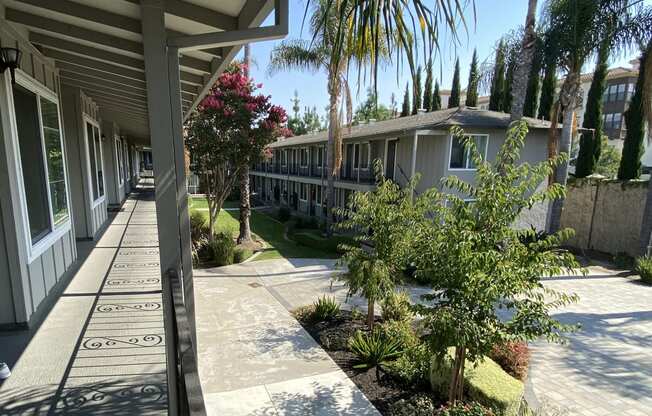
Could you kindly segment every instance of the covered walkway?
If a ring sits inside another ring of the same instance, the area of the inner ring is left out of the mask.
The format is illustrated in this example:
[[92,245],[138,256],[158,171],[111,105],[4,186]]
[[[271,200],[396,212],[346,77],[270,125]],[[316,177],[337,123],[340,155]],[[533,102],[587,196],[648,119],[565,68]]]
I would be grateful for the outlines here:
[[153,183],[142,183],[113,217],[99,241],[79,243],[78,267],[69,283],[41,324],[32,329],[0,334],[0,361],[8,361],[13,373],[0,387],[0,415],[29,414],[109,414],[114,415],[139,414],[167,414],[168,407],[165,344],[155,204],[153,197]]

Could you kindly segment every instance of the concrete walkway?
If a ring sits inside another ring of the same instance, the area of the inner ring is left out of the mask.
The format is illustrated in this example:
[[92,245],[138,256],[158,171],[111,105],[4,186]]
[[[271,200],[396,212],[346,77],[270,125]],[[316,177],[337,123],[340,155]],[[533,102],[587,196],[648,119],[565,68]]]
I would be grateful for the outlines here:
[[41,325],[30,330],[0,333],[0,358],[8,359],[13,373],[0,387],[0,415],[46,414],[131,415],[167,414],[167,382],[155,205],[152,190],[142,189],[142,193],[133,195],[125,202],[122,210],[113,216],[110,224],[97,244],[90,242],[81,243],[79,266],[71,280]]
[[546,407],[566,411],[566,414],[591,416],[614,415],[639,416],[652,415],[652,286],[646,286],[632,279],[602,274],[585,277],[562,277],[550,279],[545,282],[545,286],[561,291],[578,293],[580,302],[557,311],[555,317],[565,323],[579,323],[583,326],[580,331],[569,336],[569,342],[566,346],[541,342],[533,344],[528,385],[528,390],[534,394],[537,403]]
[[195,292],[198,345],[199,373],[206,404],[209,415],[251,416],[289,416],[338,415],[375,416],[380,414],[346,375],[287,311],[292,305],[283,298],[276,289],[285,283],[307,283],[318,279],[327,284],[332,271],[332,260],[287,260],[283,259],[248,263],[209,270],[195,270]]

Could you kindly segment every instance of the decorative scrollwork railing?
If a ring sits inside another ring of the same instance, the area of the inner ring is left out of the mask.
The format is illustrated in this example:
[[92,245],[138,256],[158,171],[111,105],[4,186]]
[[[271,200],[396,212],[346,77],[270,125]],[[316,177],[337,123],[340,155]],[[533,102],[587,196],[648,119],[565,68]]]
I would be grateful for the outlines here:
[[172,360],[168,359],[168,366],[172,365],[172,379],[168,376],[169,390],[175,392],[169,400],[170,414],[177,414],[183,416],[206,416],[206,411],[199,376],[190,323],[188,319],[188,315],[183,298],[181,283],[176,271],[170,269],[163,277],[163,285],[164,306],[166,317],[170,324],[165,327],[173,331],[166,338],[167,353]]

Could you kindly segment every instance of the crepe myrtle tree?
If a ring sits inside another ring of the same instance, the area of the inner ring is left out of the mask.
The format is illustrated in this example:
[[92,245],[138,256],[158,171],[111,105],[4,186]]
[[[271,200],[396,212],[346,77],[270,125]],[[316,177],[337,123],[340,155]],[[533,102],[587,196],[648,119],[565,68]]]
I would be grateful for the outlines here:
[[565,191],[563,186],[556,184],[542,190],[540,186],[564,158],[558,157],[532,165],[518,160],[527,135],[527,124],[521,120],[513,123],[494,162],[485,161],[477,150],[473,137],[466,135],[459,127],[451,130],[454,139],[462,142],[477,168],[474,184],[468,183],[455,176],[443,178],[440,190],[433,188],[419,197],[428,201],[419,204],[427,207],[428,214],[414,228],[410,250],[419,277],[428,280],[433,291],[423,297],[426,303],[414,306],[416,311],[422,316],[430,334],[428,338],[436,357],[442,360],[447,359],[449,347],[454,347],[449,400],[453,402],[462,399],[465,360],[472,362],[483,359],[495,345],[505,341],[531,340],[543,337],[551,341],[561,341],[562,333],[575,328],[555,320],[550,314],[553,309],[576,301],[577,297],[552,290],[543,285],[541,279],[579,266],[573,255],[559,248],[560,244],[572,235],[572,230],[565,229],[540,239],[535,229],[513,227],[521,213],[537,204],[562,196]]
[[339,217],[344,219],[337,224],[341,230],[353,233],[356,244],[341,244],[344,253],[340,261],[348,270],[338,277],[348,288],[347,296],[360,295],[366,299],[368,304],[367,322],[369,329],[373,329],[374,321],[374,305],[393,291],[405,268],[408,255],[406,248],[410,237],[411,219],[418,217],[415,213],[418,208],[412,197],[417,179],[412,180],[403,188],[382,175],[382,164],[378,160],[373,164],[376,173],[377,187],[371,192],[356,192],[349,200],[346,207],[337,211]]
[[244,73],[244,64],[233,64],[221,75],[198,107],[198,111],[187,122],[187,135],[186,144],[191,156],[191,169],[198,175],[203,175],[206,182],[206,194],[209,210],[209,223],[211,240],[214,233],[216,220],[225,200],[238,180],[240,172],[247,164],[255,163],[265,156],[265,147],[279,137],[292,134],[285,126],[287,116],[284,108],[270,104],[270,96],[255,93],[262,85],[256,85]]

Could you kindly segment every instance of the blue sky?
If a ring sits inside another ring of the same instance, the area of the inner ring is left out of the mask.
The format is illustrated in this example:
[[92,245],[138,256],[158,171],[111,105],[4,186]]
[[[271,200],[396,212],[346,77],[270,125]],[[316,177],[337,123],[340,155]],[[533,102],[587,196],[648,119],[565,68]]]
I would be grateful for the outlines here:
[[[442,89],[450,89],[454,63],[456,55],[460,57],[462,87],[465,87],[473,49],[477,48],[479,58],[481,62],[487,59],[491,60],[495,43],[501,36],[524,22],[527,9],[527,0],[476,0],[477,21],[474,27],[472,21],[467,35],[462,36],[460,45],[452,46],[450,40],[445,40],[441,53],[435,59],[435,77],[439,78]],[[292,106],[291,100],[296,89],[302,106],[316,106],[321,116],[329,100],[326,91],[326,74],[294,71],[282,72],[270,76],[267,71],[270,54],[273,47],[281,41],[269,41],[251,44],[251,49],[254,62],[251,69],[251,74],[255,81],[263,83],[263,93],[271,95],[274,103],[284,106],[289,112]],[[405,85],[409,78],[409,70],[404,67],[397,84],[396,65],[385,68],[380,72],[378,81],[379,101],[389,105],[391,93],[395,93],[399,108],[402,101]],[[305,9],[306,0],[290,0],[290,25],[288,39],[310,38],[306,29],[301,31],[303,14]],[[361,85],[358,93],[357,77],[354,72],[349,78],[355,105],[364,99],[366,94],[366,84]],[[625,65],[632,56],[612,59],[611,66]],[[272,15],[265,24],[273,24]],[[652,0],[645,0],[649,4]]]

